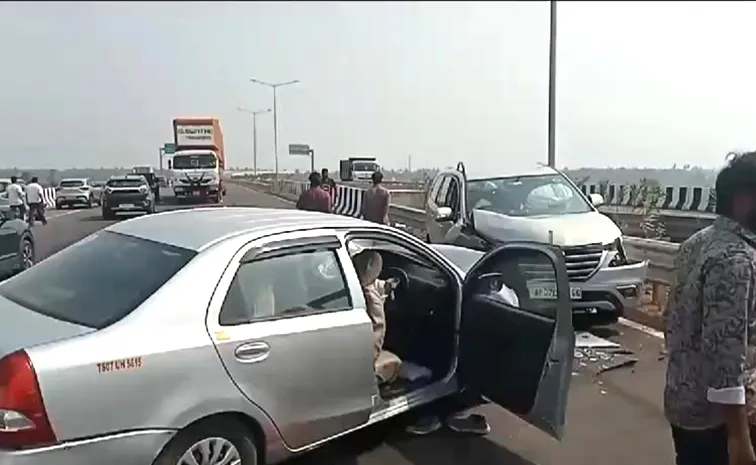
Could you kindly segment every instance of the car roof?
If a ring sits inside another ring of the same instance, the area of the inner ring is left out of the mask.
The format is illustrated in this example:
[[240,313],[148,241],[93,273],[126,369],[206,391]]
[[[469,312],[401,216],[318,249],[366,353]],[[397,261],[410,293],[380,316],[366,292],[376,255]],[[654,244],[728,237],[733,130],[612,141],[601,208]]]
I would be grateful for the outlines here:
[[[492,169],[488,169],[484,168],[479,171],[465,165],[467,179],[473,181],[478,180],[522,176],[538,176],[558,174],[558,171],[553,168],[543,165],[537,165],[528,169],[524,169],[516,170],[511,167],[506,165]],[[457,170],[453,169],[444,171],[442,174],[457,172]]]
[[126,174],[124,175],[113,175],[107,180],[138,180],[145,181],[144,175],[140,174]]
[[383,228],[380,225],[363,220],[339,215],[288,209],[272,209],[245,207],[207,207],[183,210],[175,210],[158,214],[144,216],[110,225],[106,230],[154,241],[196,251],[200,251],[221,240],[247,233],[254,233],[254,239],[275,233],[320,228],[335,228],[366,227],[376,229]]

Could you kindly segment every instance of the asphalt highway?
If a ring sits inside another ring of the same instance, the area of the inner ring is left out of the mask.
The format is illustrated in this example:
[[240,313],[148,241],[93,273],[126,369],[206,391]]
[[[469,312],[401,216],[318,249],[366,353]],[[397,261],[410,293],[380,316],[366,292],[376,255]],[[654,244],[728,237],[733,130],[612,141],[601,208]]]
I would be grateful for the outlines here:
[[[482,407],[481,411],[487,414],[492,427],[492,433],[483,438],[455,435],[443,430],[425,437],[411,437],[403,433],[402,424],[408,420],[403,418],[348,437],[294,460],[294,464],[343,465],[581,465],[604,463],[615,465],[666,465],[675,463],[669,429],[662,412],[661,397],[664,378],[664,364],[661,339],[657,335],[620,325],[600,330],[600,336],[618,342],[635,360],[634,365],[608,370],[604,368],[626,356],[597,351],[583,351],[577,360],[570,393],[566,433],[562,442],[554,441],[517,418],[494,406]],[[34,233],[37,244],[37,259],[41,260],[113,222],[102,220],[99,208],[88,210],[48,210],[49,224],[34,226]],[[292,203],[230,184],[224,204],[230,206],[252,206],[274,208],[290,208]],[[180,207],[169,205],[160,207],[159,212]]]

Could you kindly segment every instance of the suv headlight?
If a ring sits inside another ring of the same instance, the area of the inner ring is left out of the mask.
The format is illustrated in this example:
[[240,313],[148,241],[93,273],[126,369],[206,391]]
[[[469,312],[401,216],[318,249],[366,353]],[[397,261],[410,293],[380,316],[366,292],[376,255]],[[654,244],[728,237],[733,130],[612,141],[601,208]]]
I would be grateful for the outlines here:
[[623,243],[622,236],[620,236],[611,243],[605,245],[603,248],[613,255],[609,263],[609,267],[624,266],[628,264],[627,256],[624,247]]
[[148,192],[148,188],[145,186],[140,186],[139,190],[142,194],[146,194]]

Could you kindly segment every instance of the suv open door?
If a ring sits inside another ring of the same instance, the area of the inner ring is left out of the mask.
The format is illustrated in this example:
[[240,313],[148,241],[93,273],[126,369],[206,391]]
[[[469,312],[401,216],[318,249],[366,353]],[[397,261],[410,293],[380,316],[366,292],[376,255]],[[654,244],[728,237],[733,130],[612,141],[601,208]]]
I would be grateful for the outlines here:
[[485,255],[472,268],[465,279],[460,326],[458,375],[462,384],[556,438],[561,438],[565,421],[567,397],[572,374],[575,341],[567,273],[564,257],[559,248],[545,244],[518,242],[500,246]]

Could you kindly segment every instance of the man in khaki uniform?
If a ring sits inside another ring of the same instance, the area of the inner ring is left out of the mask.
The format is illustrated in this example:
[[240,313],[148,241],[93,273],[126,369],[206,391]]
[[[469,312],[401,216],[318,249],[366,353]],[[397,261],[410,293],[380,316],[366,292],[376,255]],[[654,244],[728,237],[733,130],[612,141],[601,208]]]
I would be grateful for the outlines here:
[[391,383],[398,377],[401,366],[401,360],[394,354],[383,349],[386,330],[386,322],[384,304],[388,294],[387,290],[390,285],[385,281],[378,279],[382,268],[382,258],[380,254],[374,251],[367,250],[358,253],[352,258],[362,286],[366,302],[367,311],[373,325],[373,346],[375,371],[380,383]]

